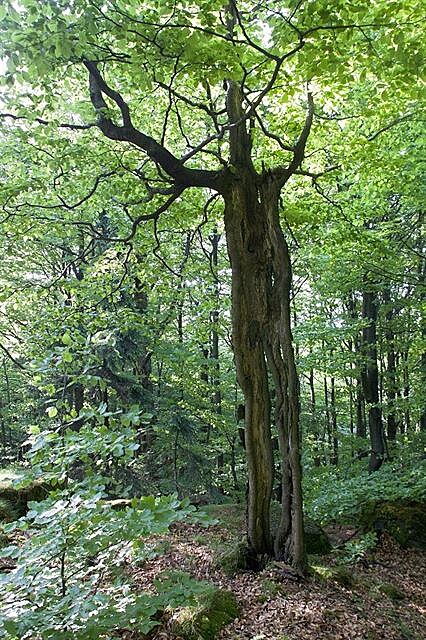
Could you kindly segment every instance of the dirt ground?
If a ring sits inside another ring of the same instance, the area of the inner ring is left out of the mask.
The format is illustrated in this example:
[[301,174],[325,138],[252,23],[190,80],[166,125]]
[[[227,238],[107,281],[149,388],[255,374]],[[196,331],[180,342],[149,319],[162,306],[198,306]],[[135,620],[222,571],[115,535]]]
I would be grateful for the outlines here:
[[[184,570],[199,580],[206,580],[234,592],[241,606],[241,615],[220,633],[219,639],[227,640],[424,640],[426,636],[426,554],[417,550],[403,550],[391,539],[383,536],[377,548],[356,564],[347,566],[342,580],[333,576],[314,573],[305,580],[298,579],[276,565],[271,565],[261,572],[242,572],[234,577],[227,577],[218,566],[217,559],[222,547],[226,546],[236,533],[216,524],[206,529],[198,525],[178,524],[164,540],[165,553],[157,558],[132,571],[135,584],[142,589],[148,588],[154,578],[163,571],[173,569]],[[352,536],[352,531],[338,528],[329,532],[334,543],[341,543]],[[156,631],[155,640],[170,640],[174,637],[166,625]],[[319,559],[320,565],[332,567],[336,562],[335,554]]]

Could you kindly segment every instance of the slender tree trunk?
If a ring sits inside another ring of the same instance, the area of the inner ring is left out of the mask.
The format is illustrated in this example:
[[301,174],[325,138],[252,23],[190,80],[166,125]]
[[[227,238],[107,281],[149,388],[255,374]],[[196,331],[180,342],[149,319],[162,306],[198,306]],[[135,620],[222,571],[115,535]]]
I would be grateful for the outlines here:
[[369,469],[370,472],[378,470],[382,464],[385,452],[385,446],[381,410],[379,404],[379,384],[377,358],[376,324],[377,318],[377,304],[374,293],[366,290],[363,294],[363,319],[368,323],[363,329],[363,354],[365,358],[365,363],[363,373],[363,388],[365,400],[368,404],[368,417],[371,452],[370,450]]
[[290,561],[299,572],[303,572],[305,565],[305,556],[303,532],[303,512],[301,479],[299,413],[299,383],[296,367],[292,340],[290,306],[291,284],[291,265],[288,246],[279,225],[278,204],[270,209],[273,226],[272,242],[273,270],[274,275],[270,297],[271,306],[269,314],[270,319],[274,318],[273,311],[277,316],[269,326],[268,358],[275,386],[276,398],[275,421],[279,437],[281,456],[282,480],[282,504],[280,524],[276,534],[274,546],[276,557]]
[[[397,350],[395,353],[396,383],[396,403],[398,407],[402,407],[402,399],[401,401],[402,396],[401,391],[402,393],[401,370],[401,355]],[[404,420],[401,411],[400,412],[398,423],[399,431],[402,436],[405,431]]]
[[379,402],[381,406],[383,406],[384,396],[384,387],[385,365],[384,360],[381,354],[378,358],[379,372]]
[[[212,244],[211,261],[211,268],[214,275],[214,285],[215,307],[211,314],[211,322],[212,326],[211,335],[211,347],[210,356],[213,362],[212,385],[213,383],[213,395],[212,399],[214,411],[217,415],[222,415],[222,400],[220,382],[219,338],[218,327],[220,302],[219,298],[220,292],[219,288],[218,267],[218,249],[220,237],[216,228],[210,239]],[[217,466],[219,470],[224,467],[224,454],[222,451],[217,457]]]
[[331,393],[330,395],[331,405],[330,409],[331,413],[332,439],[333,448],[332,449],[333,452],[331,461],[333,465],[338,465],[338,446],[337,423],[337,412],[336,408],[335,387],[335,380],[333,376],[331,379]]
[[[419,272],[421,288],[420,289],[420,299],[422,304],[424,303],[426,296],[425,290],[426,276],[426,262],[422,257],[419,261]],[[421,359],[421,365],[420,372],[422,379],[422,388],[425,389],[426,385],[426,349],[423,348]],[[422,432],[426,432],[426,402],[423,402],[423,406],[420,413],[419,427]],[[423,341],[423,345],[426,344],[426,315],[424,312],[421,317],[421,333]],[[423,248],[423,239],[420,235],[419,240],[419,254]],[[419,229],[423,229],[422,225],[424,216],[421,214],[419,222]]]
[[409,353],[408,348],[402,353],[403,367],[403,386],[404,408],[404,428],[405,434],[409,432],[411,427],[410,404],[410,388],[409,365]]
[[178,462],[179,432],[176,426],[175,436],[173,446],[173,475],[174,487],[177,494],[180,495],[179,474]]
[[348,390],[349,402],[348,401],[349,409],[349,422],[351,438],[351,458],[354,458],[354,406],[353,389],[353,385],[352,378],[345,378],[345,382]]
[[383,294],[384,303],[389,306],[386,316],[386,327],[385,331],[387,355],[386,388],[387,392],[387,436],[389,441],[395,441],[398,428],[398,424],[396,412],[396,395],[397,389],[396,366],[396,356],[394,348],[394,333],[392,327],[392,322],[394,314],[393,306],[391,306],[391,298],[389,290],[385,290]]
[[[355,355],[355,367],[357,371],[356,376],[356,436],[360,438],[366,438],[366,430],[365,411],[362,380],[362,372],[363,366],[361,350],[361,343],[358,330],[354,336],[353,347]],[[356,300],[354,295],[350,293],[347,304],[350,316],[353,321],[357,322],[358,320]]]
[[229,440],[230,448],[230,463],[231,473],[233,481],[233,487],[236,492],[240,491],[239,490],[239,485],[236,468],[236,450],[237,436],[233,435]]
[[[0,421],[2,437],[2,443],[3,453],[4,459],[6,459],[7,449],[7,440],[5,424],[4,419],[5,418],[1,417]],[[0,411],[2,411],[4,407],[0,400]]]
[[331,415],[329,398],[328,383],[327,376],[324,376],[323,382],[324,388],[324,395],[325,417],[325,429],[327,436],[328,452],[330,460],[330,463],[332,463],[332,434]]
[[213,374],[213,385],[214,389],[213,400],[216,413],[221,414],[222,410],[221,405],[220,372],[219,349],[219,335],[218,331],[220,300],[220,295],[218,271],[218,251],[220,236],[215,229],[211,237],[212,251],[211,255],[212,269],[214,276],[214,287],[215,307],[211,315],[212,330],[211,337],[211,357],[214,363]]
[[[201,366],[200,380],[201,380],[203,384],[203,388],[207,391],[209,388],[210,379],[209,381],[209,369],[208,365],[209,351],[208,347],[204,344],[200,344],[200,348],[203,358]],[[205,443],[208,445],[210,442],[210,438],[212,425],[209,420],[203,427],[203,431],[205,432]]]
[[310,411],[311,417],[310,421],[311,427],[311,432],[314,438],[313,449],[313,456],[314,466],[319,467],[321,464],[321,441],[320,432],[319,428],[317,424],[316,407],[316,399],[314,381],[314,371],[311,367],[309,375],[310,399]]
[[5,356],[3,359],[3,368],[6,385],[6,395],[8,411],[9,418],[8,419],[8,426],[9,444],[11,455],[13,450],[13,441],[11,423],[10,413],[11,401],[11,392],[10,383],[7,365]]
[[[425,406],[424,408],[425,403],[423,403],[423,409],[421,410],[420,419],[420,429],[422,432],[426,432],[426,411]],[[426,352],[423,352],[421,360],[421,365],[422,375],[425,380],[426,376]],[[423,386],[423,390],[425,388],[424,384]]]

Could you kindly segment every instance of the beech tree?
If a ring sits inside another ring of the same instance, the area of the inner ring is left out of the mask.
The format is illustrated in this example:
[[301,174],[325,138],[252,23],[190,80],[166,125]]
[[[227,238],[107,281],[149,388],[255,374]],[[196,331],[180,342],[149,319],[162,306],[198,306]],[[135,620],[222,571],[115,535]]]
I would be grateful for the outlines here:
[[[336,120],[348,96],[358,93],[361,122],[380,131],[409,117],[404,99],[395,111],[393,101],[418,72],[420,50],[415,3],[411,2],[373,3],[369,1],[327,3],[323,2],[186,1],[136,2],[79,0],[42,2],[25,0],[17,7],[9,1],[2,10],[3,58],[7,65],[6,82],[15,85],[9,107],[1,116],[30,145],[32,128],[44,129],[43,144],[54,147],[48,162],[49,187],[29,179],[9,191],[4,204],[7,215],[32,215],[43,224],[57,223],[63,214],[65,224],[82,227],[95,238],[130,246],[139,230],[150,226],[156,238],[161,218],[191,207],[193,189],[199,190],[206,202],[221,197],[228,252],[232,270],[232,343],[238,380],[245,399],[245,439],[248,474],[248,546],[256,556],[273,555],[290,563],[301,573],[305,566],[299,440],[299,385],[292,338],[290,303],[293,274],[288,241],[282,223],[287,187],[297,174],[316,182],[340,168],[339,141],[329,148],[317,144],[316,132]],[[273,481],[272,422],[277,429],[280,448],[282,495],[280,524],[272,541],[269,513]],[[113,234],[97,227],[101,193],[109,193]],[[374,111],[385,90],[389,93],[384,114]],[[32,199],[22,199],[22,190],[32,191]],[[385,65],[399,61],[392,74]],[[368,71],[371,86],[361,85]],[[81,189],[78,199],[68,199]]]

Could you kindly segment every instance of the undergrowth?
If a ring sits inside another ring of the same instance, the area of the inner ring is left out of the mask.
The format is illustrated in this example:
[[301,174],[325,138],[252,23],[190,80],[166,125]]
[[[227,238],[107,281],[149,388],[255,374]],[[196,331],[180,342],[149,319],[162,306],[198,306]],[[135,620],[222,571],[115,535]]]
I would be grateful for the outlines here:
[[354,522],[366,506],[374,502],[403,500],[426,501],[426,460],[419,460],[410,464],[403,465],[390,462],[385,463],[378,471],[373,474],[360,470],[359,465],[355,465],[349,474],[346,469],[312,468],[305,473],[304,483],[305,513],[320,523],[339,522],[345,523]]

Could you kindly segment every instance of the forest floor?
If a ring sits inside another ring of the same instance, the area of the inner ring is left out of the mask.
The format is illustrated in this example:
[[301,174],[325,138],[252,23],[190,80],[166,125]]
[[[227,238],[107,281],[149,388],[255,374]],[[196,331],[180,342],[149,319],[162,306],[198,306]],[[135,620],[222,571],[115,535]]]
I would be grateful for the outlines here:
[[[390,538],[383,536],[378,546],[360,561],[334,573],[329,571],[338,564],[336,553],[311,559],[314,569],[310,577],[302,581],[273,565],[260,572],[241,572],[233,577],[226,576],[217,561],[220,552],[234,541],[238,532],[238,519],[232,523],[223,523],[206,528],[199,525],[180,524],[173,526],[171,531],[163,540],[163,554],[140,567],[131,569],[135,583],[142,591],[149,586],[154,578],[164,571],[181,570],[200,580],[205,580],[235,593],[241,608],[240,616],[224,629],[218,637],[222,640],[371,640],[422,640],[426,637],[426,554],[418,550],[403,550]],[[340,527],[329,531],[334,543],[342,543],[352,533]],[[175,637],[165,624],[157,629],[154,640],[170,640]]]

